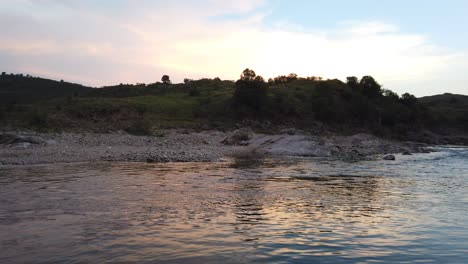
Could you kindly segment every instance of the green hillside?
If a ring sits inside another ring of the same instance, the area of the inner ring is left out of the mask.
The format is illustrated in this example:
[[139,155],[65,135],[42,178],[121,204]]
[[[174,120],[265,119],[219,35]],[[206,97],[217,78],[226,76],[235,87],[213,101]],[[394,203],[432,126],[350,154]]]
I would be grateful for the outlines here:
[[398,95],[389,90],[385,90],[372,76],[365,76],[361,78],[349,77],[346,83],[339,80],[324,80],[314,77],[301,78],[294,74],[285,75],[266,81],[248,68],[237,82],[217,79],[186,80],[179,84],[164,83],[142,84],[123,84],[95,89],[74,84],[43,79],[8,75],[1,78],[0,94],[8,96],[1,99],[0,104],[3,109],[0,122],[3,126],[25,127],[51,130],[81,130],[94,131],[135,130],[144,133],[154,128],[212,128],[225,129],[246,125],[268,132],[283,127],[295,127],[319,132],[332,131],[345,133],[360,132],[368,132],[384,136],[403,138],[410,134],[425,130],[442,131],[455,131],[462,134],[468,131],[467,113],[468,109],[467,96],[446,94],[418,99],[410,94]]
[[51,98],[71,96],[84,95],[93,90],[92,88],[83,86],[82,85],[70,83],[62,81],[57,81],[35,77],[19,75],[16,75],[3,73],[0,77],[0,104],[19,103],[32,103],[46,100]]

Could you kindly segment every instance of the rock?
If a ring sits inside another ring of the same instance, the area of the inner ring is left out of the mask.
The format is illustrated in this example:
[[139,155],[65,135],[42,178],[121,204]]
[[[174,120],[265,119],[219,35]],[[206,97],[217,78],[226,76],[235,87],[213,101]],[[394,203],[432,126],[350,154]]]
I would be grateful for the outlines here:
[[15,147],[20,148],[26,149],[30,147],[31,145],[31,143],[27,142],[21,142],[23,143],[16,144]]
[[242,141],[237,144],[240,146],[246,146],[250,145],[249,141]]
[[57,141],[55,140],[47,140],[46,143],[48,145],[57,145]]
[[204,124],[199,128],[204,131],[211,129],[210,128],[210,126],[206,124]]
[[404,155],[411,155],[413,154],[408,151],[405,151],[401,154]]
[[21,145],[25,145],[22,143],[35,144],[40,144],[44,143],[44,141],[38,138],[32,137],[23,136],[19,135],[7,134],[1,134],[0,137],[0,144],[11,145],[19,144]]
[[250,146],[271,155],[301,156],[320,157],[328,157],[332,156],[332,152],[338,152],[336,146],[315,141],[308,136],[302,135],[260,135],[250,140]]
[[430,153],[431,153],[431,150],[427,148],[419,148],[420,153],[427,153],[425,154]]
[[297,134],[297,130],[294,128],[287,128],[289,129],[284,129],[280,131],[279,130],[279,134],[284,134],[293,135]]
[[249,140],[253,137],[254,133],[248,128],[242,128],[233,132],[220,143],[222,143],[226,145],[239,145],[239,143],[244,142]]
[[387,155],[382,158],[385,160],[396,160],[396,157],[393,155]]

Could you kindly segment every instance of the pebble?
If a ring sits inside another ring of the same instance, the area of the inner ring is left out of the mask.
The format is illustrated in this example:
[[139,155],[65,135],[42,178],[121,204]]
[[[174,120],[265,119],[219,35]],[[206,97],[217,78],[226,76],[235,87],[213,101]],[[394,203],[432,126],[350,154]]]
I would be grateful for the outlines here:
[[[167,131],[164,137],[136,136],[119,133],[109,134],[75,133],[48,134],[32,132],[16,132],[16,134],[37,139],[42,144],[32,144],[26,148],[17,148],[0,144],[0,160],[3,165],[22,164],[28,165],[37,164],[80,162],[86,161],[145,162],[177,162],[218,161],[240,150],[258,146],[257,150],[269,154],[268,149],[273,144],[278,144],[273,141],[265,145],[261,142],[255,145],[256,137],[262,135],[254,135],[252,139],[245,142],[250,146],[234,146],[221,144],[232,133],[219,132],[179,133],[172,131]],[[322,137],[318,136],[307,136],[305,142],[312,146],[319,146],[323,153],[327,153],[333,158],[353,160],[367,158],[372,155],[387,153],[401,153],[408,149],[414,153],[430,151],[430,149],[381,139],[368,135],[359,134],[352,136]],[[298,137],[298,134],[292,136],[287,133],[280,137]],[[275,135],[265,137],[275,138]],[[312,148],[312,153],[318,153]],[[290,147],[287,143],[284,147]]]
[[[93,134],[89,133],[81,134],[73,133],[47,134],[32,132],[19,132],[27,136],[32,136],[39,139],[46,139],[44,144],[27,146],[28,148],[3,147],[0,144],[0,159],[3,165],[24,164],[28,165],[37,164],[78,162],[87,161],[112,161],[161,162],[184,161],[216,161],[230,152],[232,148],[218,143],[224,138],[224,134],[213,135],[202,133],[180,134],[171,132],[165,133],[165,137],[136,136],[124,134]],[[204,145],[203,141],[212,143]]]

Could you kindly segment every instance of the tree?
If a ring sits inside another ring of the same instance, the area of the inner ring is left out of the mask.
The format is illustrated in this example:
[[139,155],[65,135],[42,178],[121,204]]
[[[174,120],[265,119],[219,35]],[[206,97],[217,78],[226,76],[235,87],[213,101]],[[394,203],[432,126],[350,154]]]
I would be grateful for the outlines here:
[[255,71],[252,70],[248,68],[246,68],[240,76],[240,80],[245,81],[251,81],[255,80],[256,75]]
[[287,78],[287,81],[290,82],[296,80],[297,80],[298,76],[298,75],[294,73],[290,73]]
[[288,80],[286,76],[282,75],[283,76],[278,76],[274,78],[274,82],[277,84],[283,84],[288,82]]
[[403,94],[400,100],[401,100],[402,104],[406,105],[407,106],[413,106],[417,104],[417,98],[413,95],[408,93],[404,93],[406,94]]
[[233,105],[237,114],[241,117],[250,116],[257,118],[262,116],[266,106],[267,96],[267,85],[265,82],[263,77],[257,76],[253,70],[245,69],[241,75],[239,80],[235,84],[235,90],[233,100]]
[[169,84],[171,83],[170,78],[168,75],[163,75],[161,79],[161,81],[165,84]]
[[383,94],[385,97],[391,99],[389,100],[398,101],[399,99],[399,98],[398,94],[390,90],[384,89],[383,90]]
[[358,78],[354,76],[351,76],[346,78],[347,82],[346,83],[349,88],[354,91],[358,91],[359,89],[359,82]]
[[256,76],[254,80],[254,81],[264,83],[265,81],[263,77],[261,76]]
[[373,77],[369,76],[363,76],[359,84],[362,93],[369,98],[376,98],[382,94],[381,85],[377,83]]

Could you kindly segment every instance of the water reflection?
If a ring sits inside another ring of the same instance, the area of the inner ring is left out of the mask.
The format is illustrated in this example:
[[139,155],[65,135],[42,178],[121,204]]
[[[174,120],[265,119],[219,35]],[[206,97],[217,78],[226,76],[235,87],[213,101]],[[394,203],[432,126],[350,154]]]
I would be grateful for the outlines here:
[[382,261],[387,262],[414,261],[463,262],[468,246],[468,224],[464,213],[468,207],[466,162],[462,152],[460,160],[452,152],[449,160],[436,156],[437,161],[413,156],[395,163],[367,162],[349,164],[332,161],[290,160],[266,160],[247,166],[234,166],[230,163],[180,164],[148,164],[120,163],[52,165],[23,168],[0,168],[0,263],[49,262],[141,262],[146,263],[273,262],[312,262],[316,260],[325,263]]

